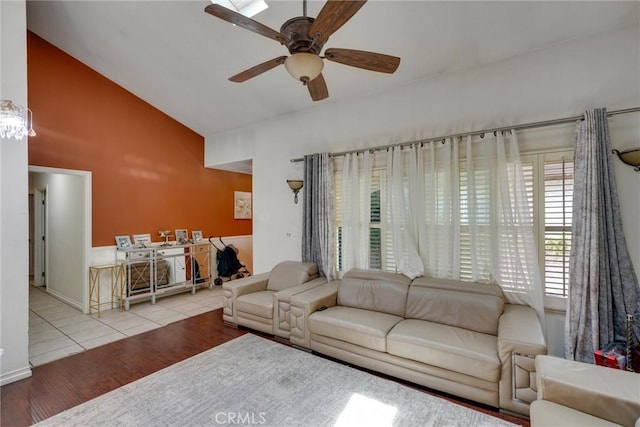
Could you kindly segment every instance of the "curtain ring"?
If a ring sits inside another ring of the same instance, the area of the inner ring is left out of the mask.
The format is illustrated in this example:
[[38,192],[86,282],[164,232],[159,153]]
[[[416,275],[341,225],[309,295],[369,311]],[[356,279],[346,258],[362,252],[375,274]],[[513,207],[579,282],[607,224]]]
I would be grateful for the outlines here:
[[442,143],[444,146],[445,142],[445,138],[442,139]]
[[497,136],[497,131],[495,131],[493,132],[494,136]]
[[480,138],[483,139],[485,137],[485,133],[484,132],[480,134]]

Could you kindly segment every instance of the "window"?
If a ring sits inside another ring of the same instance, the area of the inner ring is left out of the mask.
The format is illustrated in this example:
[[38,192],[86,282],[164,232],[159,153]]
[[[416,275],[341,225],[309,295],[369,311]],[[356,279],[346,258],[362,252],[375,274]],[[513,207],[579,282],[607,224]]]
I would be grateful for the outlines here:
[[[391,234],[389,231],[389,215],[385,212],[388,212],[389,206],[385,196],[385,169],[374,169],[371,180],[370,208],[371,210],[369,228],[369,268],[395,272],[396,271],[391,244]],[[334,185],[336,196],[335,212],[336,218],[336,267],[337,271],[343,271],[342,264],[342,227],[340,226],[342,219],[342,172],[337,172],[334,177]]]
[[568,297],[569,269],[569,259],[571,247],[573,200],[573,185],[574,181],[573,158],[571,153],[544,154],[541,159],[544,181],[543,193],[544,197],[544,208],[539,221],[544,224],[543,237],[540,242],[541,264],[545,267],[543,276],[545,287],[545,293],[547,297]]
[[[523,155],[521,160],[527,197],[537,242],[540,276],[545,290],[545,305],[550,308],[565,309],[565,299],[568,295],[569,271],[569,257],[571,248],[573,188],[573,151],[568,151],[552,152]],[[488,183],[489,170],[475,170],[473,177],[467,176],[466,166],[461,162],[459,183],[460,205],[460,275],[463,280],[478,281],[488,281],[491,277],[489,269],[472,272],[472,256],[481,265],[488,265],[489,237],[488,215],[491,208]],[[375,168],[371,183],[370,254],[368,267],[392,272],[396,271],[391,239],[390,208],[386,195],[386,169]],[[480,189],[473,200],[480,214],[471,219],[469,213],[467,184],[471,178],[475,181],[475,186]],[[336,225],[341,223],[342,175],[338,171],[336,175]],[[481,232],[486,230],[487,240],[477,239],[475,250],[471,247],[469,236],[470,226]],[[341,231],[338,225],[337,234],[337,268],[341,272]],[[485,181],[487,189],[486,195],[482,190]],[[514,250],[526,250],[519,246]]]

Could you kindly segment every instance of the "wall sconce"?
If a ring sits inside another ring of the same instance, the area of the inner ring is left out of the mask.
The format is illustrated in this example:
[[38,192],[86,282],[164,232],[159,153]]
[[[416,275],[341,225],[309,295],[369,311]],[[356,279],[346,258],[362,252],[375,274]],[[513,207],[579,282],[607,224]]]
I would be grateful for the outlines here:
[[14,138],[18,140],[22,139],[26,135],[32,137],[36,135],[35,131],[33,130],[32,115],[31,110],[15,104],[10,100],[0,100],[0,138],[7,139]]
[[297,204],[298,202],[298,192],[302,189],[303,185],[303,180],[287,180],[287,182],[291,190],[293,191],[294,195],[294,203]]
[[640,172],[640,149],[633,149],[622,151],[617,150],[613,149],[612,153],[616,154],[620,160],[624,163],[634,167],[634,170]]

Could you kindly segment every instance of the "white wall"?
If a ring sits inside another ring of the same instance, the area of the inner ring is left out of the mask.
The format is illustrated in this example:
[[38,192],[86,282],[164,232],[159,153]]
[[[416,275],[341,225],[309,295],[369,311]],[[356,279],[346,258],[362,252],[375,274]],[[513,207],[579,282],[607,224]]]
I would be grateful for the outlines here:
[[86,176],[74,174],[34,172],[33,177],[33,186],[39,190],[46,190],[47,206],[46,204],[47,220],[46,281],[47,291],[80,310],[85,308],[85,295],[87,291],[88,270],[87,263],[88,237],[85,231],[86,219],[91,217],[86,211],[90,201],[86,200],[87,189],[85,188]]
[[[4,354],[0,359],[0,384],[5,384],[31,375],[28,357],[28,203],[27,138],[21,141],[11,140],[0,140],[0,348],[4,349]],[[26,5],[24,0],[18,1],[0,1],[1,80],[0,89],[0,98],[13,100],[18,105],[27,106],[26,21]]]
[[[341,103],[328,100],[312,106],[309,110],[222,134],[206,136],[205,165],[212,166],[249,158],[253,159],[254,243],[254,270],[265,271],[282,259],[300,259],[302,204],[295,205],[285,179],[302,177],[302,164],[291,164],[289,159],[320,151],[334,152],[444,135],[457,132],[573,116],[589,108],[606,107],[610,110],[638,106],[640,102],[640,29],[634,26],[588,38],[576,40],[477,68],[415,82],[389,92]],[[637,217],[640,190],[638,174],[616,162],[623,220],[636,271],[640,272],[640,242],[637,238],[639,229]],[[566,126],[562,129],[521,131],[520,137],[526,149],[572,145],[572,126]],[[626,134],[624,141],[614,141],[614,146],[638,147],[640,139],[640,114],[634,113],[627,118],[617,117],[611,120],[612,134]],[[547,138],[555,133],[562,138]]]

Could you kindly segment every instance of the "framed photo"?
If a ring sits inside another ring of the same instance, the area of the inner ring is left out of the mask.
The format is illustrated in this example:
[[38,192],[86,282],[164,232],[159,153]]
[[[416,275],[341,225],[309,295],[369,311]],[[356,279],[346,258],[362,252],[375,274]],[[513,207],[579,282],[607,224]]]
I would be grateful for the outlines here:
[[149,234],[134,234],[133,237],[133,241],[134,245],[141,247],[147,247],[151,246],[151,235]]
[[115,236],[115,238],[116,244],[118,249],[130,249],[132,246],[131,240],[129,235],[123,235],[121,236]]
[[186,229],[176,229],[175,232],[176,242],[182,242],[187,240],[188,238],[188,234]]
[[252,219],[252,196],[251,192],[234,191],[234,219]]
[[202,231],[192,231],[192,238],[195,242],[200,241],[203,239]]

